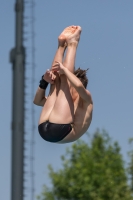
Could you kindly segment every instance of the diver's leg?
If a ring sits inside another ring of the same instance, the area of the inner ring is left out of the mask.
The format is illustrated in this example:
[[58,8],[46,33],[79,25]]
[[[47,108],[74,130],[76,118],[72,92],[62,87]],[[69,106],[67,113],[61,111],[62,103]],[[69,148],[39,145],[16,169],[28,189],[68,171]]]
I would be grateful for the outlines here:
[[[50,86],[50,90],[46,103],[45,103],[40,116],[39,123],[40,124],[48,120],[49,118],[49,116],[53,108],[59,91],[60,87],[60,78],[58,74],[59,73],[54,74],[56,75],[56,79],[54,80],[54,84],[51,84]],[[53,61],[54,64],[55,60],[60,60],[60,62],[62,62],[64,53],[66,48],[65,43],[62,39],[58,38],[58,48],[55,54]]]
[[[60,88],[55,104],[51,113],[49,117],[49,121],[55,123],[65,124],[72,123],[74,120],[74,105],[72,97],[70,91],[70,86],[67,79],[65,75],[60,75],[60,77],[61,83]],[[82,30],[78,28],[76,32],[75,30],[74,37],[73,35],[70,37],[66,39],[67,43],[67,51],[66,56],[63,63],[65,67],[67,67],[72,73],[74,70],[74,65],[75,61],[76,53],[77,48],[80,35],[81,31]]]
[[68,68],[71,72],[74,72],[75,65],[76,51],[78,45],[79,39],[80,41],[81,28],[80,26],[76,26],[75,32],[67,37],[66,38],[67,48],[67,52],[64,60],[63,65]]
[[59,43],[58,41],[58,48],[55,54],[52,64],[51,69],[52,67],[55,63],[56,60],[59,60],[61,63],[63,60],[63,58],[66,47],[66,44],[64,40],[59,38],[58,39]]
[[[52,111],[55,105],[56,100],[59,92],[60,90],[60,85],[61,81],[59,81],[63,78],[60,79],[59,75],[57,74],[56,73],[57,78],[56,76],[55,83],[53,84],[51,84],[50,89],[49,95],[45,104],[42,110],[41,116],[40,117],[39,124],[49,119],[50,114]],[[75,26],[72,26],[65,28],[63,32],[62,32],[58,38],[58,48],[54,57],[52,64],[52,67],[55,63],[55,61],[57,61],[62,62],[63,60],[64,53],[66,48],[66,38],[74,33],[76,28]],[[69,97],[70,99],[70,94]]]
[[62,63],[63,61],[63,57],[67,46],[66,39],[66,38],[74,33],[76,29],[76,26],[70,26],[66,28],[65,28],[61,34],[59,35],[58,40],[58,48],[56,52],[55,56],[52,63],[52,67],[55,63],[55,61],[58,61]]
[[61,124],[65,124],[72,123],[74,120],[74,106],[72,97],[70,91],[69,84],[65,75],[60,75],[60,82],[61,80],[60,89],[57,97],[53,108],[51,113],[49,117],[49,121],[53,123]]

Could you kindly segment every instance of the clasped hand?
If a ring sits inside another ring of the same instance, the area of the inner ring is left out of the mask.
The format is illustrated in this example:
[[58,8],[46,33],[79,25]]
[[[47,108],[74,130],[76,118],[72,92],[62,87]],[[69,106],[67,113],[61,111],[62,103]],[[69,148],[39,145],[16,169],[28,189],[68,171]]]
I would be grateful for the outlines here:
[[51,84],[54,84],[54,80],[56,79],[56,75],[54,74],[55,73],[50,70],[47,70],[43,77],[44,80]]
[[58,62],[59,61],[54,61],[57,63],[52,66],[52,71],[54,72],[55,71],[59,73],[60,74],[64,74],[64,70],[65,68],[62,63]]
[[45,81],[46,81],[51,84],[54,84],[54,80],[56,79],[56,73],[63,74],[64,74],[64,68],[66,68],[62,65],[63,64],[57,61],[54,61],[57,63],[53,65],[51,70],[47,70],[43,77]]

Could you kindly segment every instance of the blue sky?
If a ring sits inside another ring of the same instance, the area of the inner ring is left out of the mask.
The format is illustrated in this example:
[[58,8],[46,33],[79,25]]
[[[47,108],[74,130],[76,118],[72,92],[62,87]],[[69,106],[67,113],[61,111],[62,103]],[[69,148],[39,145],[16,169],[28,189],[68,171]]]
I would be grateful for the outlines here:
[[[35,77],[35,84],[37,89],[40,78],[46,69],[50,67],[53,57],[57,47],[57,38],[60,33],[66,26],[73,25],[80,25],[82,29],[81,39],[78,47],[76,59],[76,67],[89,68],[88,74],[89,80],[88,88],[92,95],[94,103],[94,110],[92,123],[88,131],[92,134],[98,128],[106,130],[112,139],[118,141],[122,149],[121,152],[127,162],[127,153],[129,150],[128,139],[133,136],[133,89],[132,91],[133,82],[133,0],[97,0],[93,1],[89,0],[81,1],[82,0],[64,1],[59,0],[57,1],[48,0],[50,1],[40,1],[36,2],[35,11],[35,45],[36,49],[35,60],[36,64]],[[1,125],[0,156],[1,161],[0,180],[0,184],[1,190],[0,195],[0,199],[10,199],[11,165],[11,133],[12,99],[12,66],[9,60],[9,52],[15,45],[15,16],[14,7],[15,1],[1,1],[0,12],[0,23],[1,21],[0,42],[1,46],[0,51],[1,75],[0,81],[1,89],[0,111]],[[41,108],[35,105],[35,120],[36,124],[35,141],[35,194],[39,194],[44,183],[49,185],[47,165],[51,164],[55,170],[61,168],[61,163],[60,156],[65,153],[65,149],[72,144],[61,145],[53,144],[43,141],[40,137],[37,131],[37,126]],[[26,145],[27,149],[27,155],[29,155],[29,144],[31,136],[31,112],[30,112],[32,101],[31,92],[31,66],[26,65],[26,75],[29,79],[29,85],[26,91],[30,95],[26,97],[28,101],[26,107],[28,108],[26,122],[27,137],[29,140]],[[27,189],[25,192],[27,195],[26,200],[30,197],[30,176],[27,172]],[[24,45],[30,48],[30,33]],[[25,10],[26,15],[30,15],[30,9],[28,5]],[[30,61],[31,52],[27,49],[27,60]],[[27,21],[28,26],[25,27],[25,30],[30,30],[30,23]],[[82,139],[86,140],[88,138],[84,135]],[[27,158],[28,169],[29,171],[29,160]]]

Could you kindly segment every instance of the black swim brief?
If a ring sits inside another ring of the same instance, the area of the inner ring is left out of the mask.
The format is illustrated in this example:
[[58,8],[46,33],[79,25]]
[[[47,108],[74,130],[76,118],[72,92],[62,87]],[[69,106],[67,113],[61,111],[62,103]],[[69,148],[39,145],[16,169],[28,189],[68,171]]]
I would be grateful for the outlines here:
[[72,129],[72,125],[70,124],[58,124],[52,123],[48,121],[47,121],[43,123],[42,123],[38,126],[38,130],[40,134],[41,137],[45,140],[51,142],[58,142],[65,138],[70,132]]

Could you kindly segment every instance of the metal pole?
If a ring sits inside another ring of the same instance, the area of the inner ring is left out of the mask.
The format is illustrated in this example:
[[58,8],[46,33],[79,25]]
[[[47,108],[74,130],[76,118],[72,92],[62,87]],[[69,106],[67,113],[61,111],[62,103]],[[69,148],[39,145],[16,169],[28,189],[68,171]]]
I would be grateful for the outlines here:
[[23,179],[24,151],[24,85],[25,65],[25,50],[23,46],[23,17],[24,5],[23,0],[16,0],[15,6],[16,18],[16,33],[15,38],[16,36],[15,48],[11,50],[10,56],[10,60],[12,64],[13,68],[13,87],[12,106],[12,165],[11,186],[11,200],[23,200]]

